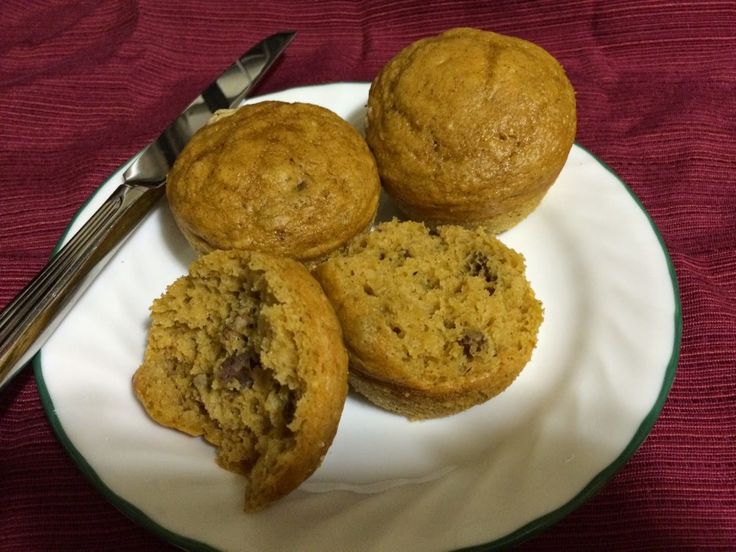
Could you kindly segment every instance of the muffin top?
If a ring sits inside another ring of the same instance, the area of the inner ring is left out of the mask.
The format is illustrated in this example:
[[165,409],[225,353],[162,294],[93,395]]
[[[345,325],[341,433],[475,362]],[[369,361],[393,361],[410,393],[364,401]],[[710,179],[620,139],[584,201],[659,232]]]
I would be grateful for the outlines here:
[[522,39],[470,28],[459,28],[412,43],[387,63],[371,85],[368,104],[366,138],[375,156],[383,183],[389,193],[412,212],[417,211],[429,220],[448,223],[476,222],[513,209],[547,190],[564,164],[575,137],[576,119],[574,91],[561,65],[541,47]]
[[331,251],[372,223],[378,204],[380,184],[374,159],[363,138],[353,127],[332,111],[312,104],[265,101],[239,108],[227,116],[219,116],[195,134],[173,166],[167,182],[167,196],[175,220],[194,248],[201,252],[217,249],[236,249],[259,250],[303,260],[316,259]]
[[463,393],[484,390],[483,399],[503,389],[514,379],[529,359],[536,344],[537,331],[542,319],[542,308],[525,276],[525,264],[522,255],[507,247],[483,228],[469,229],[457,226],[442,226],[432,231],[421,223],[392,221],[379,225],[370,234],[354,239],[345,250],[333,255],[316,269],[315,274],[335,308],[341,323],[351,359],[351,369],[373,380],[407,390],[420,391],[426,397],[456,396],[461,402]]

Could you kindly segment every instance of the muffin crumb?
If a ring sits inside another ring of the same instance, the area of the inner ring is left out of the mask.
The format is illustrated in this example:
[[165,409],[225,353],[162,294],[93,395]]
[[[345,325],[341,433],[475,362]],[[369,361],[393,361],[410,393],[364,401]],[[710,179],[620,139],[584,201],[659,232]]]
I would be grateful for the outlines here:
[[259,510],[293,490],[319,466],[336,432],[347,392],[347,355],[334,311],[315,280],[299,262],[253,252],[220,250],[207,254],[193,263],[188,274],[176,280],[151,306],[151,326],[143,362],[132,379],[135,393],[150,416],[160,424],[203,438],[217,447],[217,462],[224,468],[247,476],[245,510]]
[[487,400],[504,390],[517,376],[531,358],[542,319],[542,307],[525,276],[525,264],[522,256],[504,245],[485,228],[468,229],[458,226],[439,226],[433,231],[421,223],[392,221],[380,224],[375,231],[349,243],[346,248],[318,266],[314,272],[338,313],[350,358],[350,382],[355,389],[379,406],[413,419],[430,418],[456,413]]

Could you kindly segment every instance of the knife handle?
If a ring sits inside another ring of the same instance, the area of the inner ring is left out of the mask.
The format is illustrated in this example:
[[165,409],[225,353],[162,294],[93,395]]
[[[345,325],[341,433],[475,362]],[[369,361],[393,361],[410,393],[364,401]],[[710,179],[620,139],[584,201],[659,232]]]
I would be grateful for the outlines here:
[[0,391],[40,348],[60,322],[66,312],[75,302],[106,264],[132,229],[136,227],[157,200],[162,196],[165,189],[164,182],[141,182],[133,180],[121,184],[69,241],[53,256],[42,270],[0,314]]

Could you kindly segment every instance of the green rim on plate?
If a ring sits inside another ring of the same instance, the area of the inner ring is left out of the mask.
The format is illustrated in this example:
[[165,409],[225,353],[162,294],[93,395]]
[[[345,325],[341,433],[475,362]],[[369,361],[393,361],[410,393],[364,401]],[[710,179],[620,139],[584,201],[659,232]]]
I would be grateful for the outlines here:
[[[682,313],[676,272],[660,232],[638,197],[616,174],[611,168],[585,148],[576,144],[612,175],[629,194],[646,217],[660,245],[665,257],[673,289],[674,313],[674,334],[673,347],[658,396],[652,407],[640,424],[632,439],[615,460],[596,475],[584,488],[565,504],[494,541],[462,548],[463,551],[484,551],[502,548],[519,543],[541,533],[567,516],[591,498],[623,467],[645,440],[659,416],[674,380],[679,357],[682,332]],[[199,541],[182,536],[167,529],[152,519],[135,506],[110,489],[71,442],[57,416],[53,402],[43,377],[42,349],[32,360],[42,404],[48,419],[61,444],[81,471],[106,499],[125,515],[140,525],[168,542],[188,550],[212,552],[216,549]],[[133,160],[131,159],[102,184],[79,209],[57,243],[52,256],[58,252],[79,215],[100,191]]]

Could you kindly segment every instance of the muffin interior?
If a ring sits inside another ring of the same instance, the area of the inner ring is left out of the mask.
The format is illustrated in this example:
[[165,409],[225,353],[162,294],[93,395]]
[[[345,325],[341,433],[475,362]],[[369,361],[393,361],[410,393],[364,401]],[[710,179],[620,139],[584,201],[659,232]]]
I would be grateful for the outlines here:
[[298,315],[275,297],[263,270],[243,269],[237,260],[225,256],[225,263],[195,263],[192,274],[177,280],[152,307],[152,322],[144,364],[135,375],[134,386],[147,411],[159,423],[196,435],[202,435],[217,447],[217,461],[222,467],[248,476],[250,487],[271,486],[298,456],[297,435],[304,421],[299,417],[301,401],[308,384],[299,369],[299,355],[292,330],[298,322]]
[[339,305],[338,313],[343,319],[348,345],[361,360],[357,368],[370,376],[434,393],[461,385],[472,385],[473,381],[501,371],[509,359],[527,359],[536,341],[536,332],[541,319],[541,308],[524,277],[524,258],[481,230],[473,231],[449,226],[431,230],[421,224],[392,222],[380,226],[370,235],[354,240],[341,257],[334,257],[318,269],[318,277],[323,281],[330,297]]

